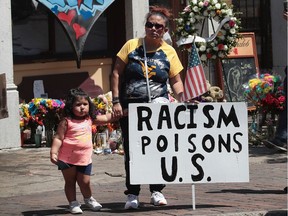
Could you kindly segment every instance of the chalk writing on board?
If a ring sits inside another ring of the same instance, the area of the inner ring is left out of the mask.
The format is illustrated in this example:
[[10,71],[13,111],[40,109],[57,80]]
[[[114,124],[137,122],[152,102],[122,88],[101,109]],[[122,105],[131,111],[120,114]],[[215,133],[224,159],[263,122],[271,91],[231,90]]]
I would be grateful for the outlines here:
[[222,59],[224,86],[225,98],[229,101],[245,101],[244,93],[245,89],[245,87],[250,79],[256,76],[256,71],[255,62],[254,58],[232,58],[228,59]]

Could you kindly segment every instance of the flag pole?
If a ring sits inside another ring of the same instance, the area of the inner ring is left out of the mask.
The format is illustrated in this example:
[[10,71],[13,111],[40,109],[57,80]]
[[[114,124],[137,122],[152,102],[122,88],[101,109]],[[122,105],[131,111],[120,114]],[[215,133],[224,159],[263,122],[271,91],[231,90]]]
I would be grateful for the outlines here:
[[195,210],[196,210],[196,205],[195,202],[196,204],[195,195],[195,184],[192,184],[192,209]]
[[147,59],[146,50],[145,42],[145,38],[143,38],[143,44],[144,60],[145,67],[146,81],[147,88],[148,98],[148,102],[151,103],[151,94],[149,82],[148,71]]

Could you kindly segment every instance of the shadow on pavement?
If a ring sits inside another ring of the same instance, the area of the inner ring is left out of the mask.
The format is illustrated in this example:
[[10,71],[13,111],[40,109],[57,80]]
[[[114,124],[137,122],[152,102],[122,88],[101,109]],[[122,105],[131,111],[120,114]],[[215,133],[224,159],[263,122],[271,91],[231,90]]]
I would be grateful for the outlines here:
[[269,211],[263,216],[287,216],[287,210],[277,210],[275,211]]
[[243,189],[224,189],[226,190],[215,191],[205,192],[208,193],[229,193],[246,194],[285,194],[284,188],[283,190],[259,190]]
[[[123,208],[123,203],[102,203],[103,207],[101,210],[101,212],[117,213],[132,212],[147,212],[151,211],[160,210],[160,209],[164,211],[171,210],[177,210],[177,209],[181,210],[186,209],[186,210],[191,209],[192,212],[192,204],[190,205],[176,205],[158,206],[154,206],[149,203],[142,203],[141,201],[139,209],[132,210],[134,209],[126,210]],[[196,209],[207,208],[217,208],[230,207],[232,206],[224,205],[196,205]]]
[[70,214],[66,207],[63,207],[66,209],[56,209],[42,210],[28,211],[22,212],[22,215],[25,216],[44,216],[55,215],[59,215]]

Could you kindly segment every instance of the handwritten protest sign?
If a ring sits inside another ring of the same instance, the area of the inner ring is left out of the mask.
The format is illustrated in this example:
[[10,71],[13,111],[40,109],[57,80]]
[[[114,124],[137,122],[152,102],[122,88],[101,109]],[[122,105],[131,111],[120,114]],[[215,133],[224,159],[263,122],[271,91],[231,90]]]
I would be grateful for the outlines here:
[[209,183],[232,182],[249,182],[248,141],[247,116],[247,108],[244,102],[230,102],[228,103],[212,103],[190,104],[175,103],[141,104],[129,104],[129,119],[130,179],[132,184],[168,184],[191,183]]

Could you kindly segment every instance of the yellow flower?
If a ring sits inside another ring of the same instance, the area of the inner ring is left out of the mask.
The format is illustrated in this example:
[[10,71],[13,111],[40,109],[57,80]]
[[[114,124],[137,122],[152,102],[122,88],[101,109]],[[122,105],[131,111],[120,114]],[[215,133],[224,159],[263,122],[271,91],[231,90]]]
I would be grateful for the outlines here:
[[25,125],[23,118],[22,121],[21,119],[19,123],[20,127],[24,127]]
[[105,104],[103,104],[102,102],[98,104],[97,108],[100,109],[105,109]]
[[257,78],[249,80],[249,87],[252,89],[260,83],[261,83],[261,80]]

